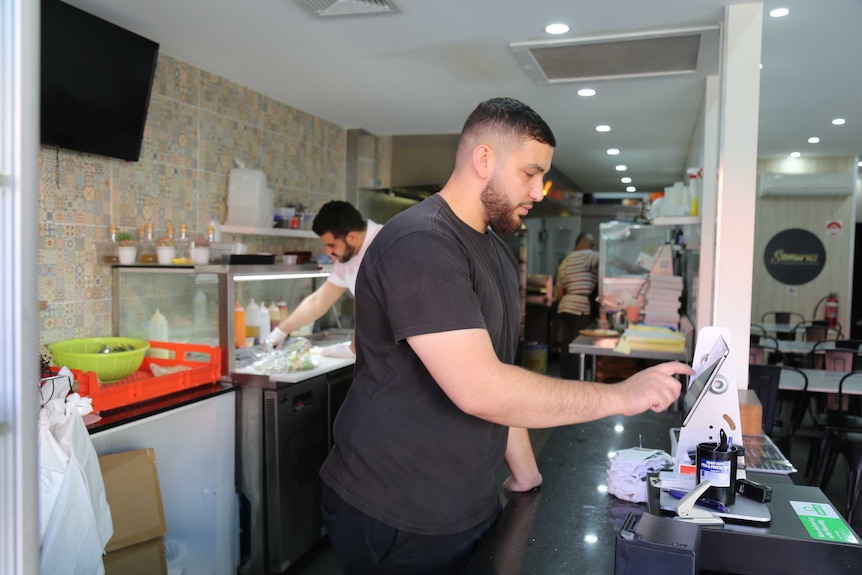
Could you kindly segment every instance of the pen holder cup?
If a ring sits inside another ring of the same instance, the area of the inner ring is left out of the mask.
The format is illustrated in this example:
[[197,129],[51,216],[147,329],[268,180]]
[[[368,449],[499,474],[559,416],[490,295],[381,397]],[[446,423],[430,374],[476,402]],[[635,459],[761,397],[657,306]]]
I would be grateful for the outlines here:
[[726,506],[734,505],[736,495],[735,486],[737,471],[737,464],[739,453],[737,446],[731,446],[728,451],[718,451],[718,443],[701,443],[697,445],[696,472],[699,483],[705,480],[709,480],[712,486],[704,493],[704,497],[719,501]]

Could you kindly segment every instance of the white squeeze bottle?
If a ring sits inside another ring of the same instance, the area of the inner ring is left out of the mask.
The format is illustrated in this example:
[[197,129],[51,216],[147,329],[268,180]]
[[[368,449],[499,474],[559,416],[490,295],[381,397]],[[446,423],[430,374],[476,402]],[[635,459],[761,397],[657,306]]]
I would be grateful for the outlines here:
[[262,301],[259,307],[256,320],[259,327],[259,332],[258,343],[262,342],[270,332],[270,314],[265,302]]
[[193,320],[195,328],[199,330],[202,330],[208,326],[208,299],[205,293],[201,290],[197,290],[193,299]]
[[[151,341],[159,341],[163,342],[168,341],[168,325],[166,317],[157,309],[150,319],[148,326],[148,339]],[[167,359],[170,356],[168,350],[162,349],[151,349],[149,353],[150,357]]]
[[253,297],[245,309],[246,315],[246,337],[256,340],[260,340],[260,332],[259,327],[260,325],[258,311],[259,313],[259,307]]

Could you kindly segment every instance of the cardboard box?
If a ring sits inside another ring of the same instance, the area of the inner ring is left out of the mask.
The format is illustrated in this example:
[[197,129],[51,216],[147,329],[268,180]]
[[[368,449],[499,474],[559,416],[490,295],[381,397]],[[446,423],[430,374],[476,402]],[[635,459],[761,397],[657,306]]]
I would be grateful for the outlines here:
[[738,390],[741,425],[743,435],[761,435],[763,419],[762,405],[755,391],[750,389]]
[[[114,532],[105,549],[107,555],[104,560],[106,571],[116,573],[167,573],[163,538],[167,531],[154,452],[152,449],[141,449],[99,457],[99,461],[104,481],[107,501],[110,506]],[[147,570],[129,571],[127,565],[138,565]]]
[[167,573],[167,563],[164,538],[160,537],[114,551],[104,556],[105,575],[158,575]]

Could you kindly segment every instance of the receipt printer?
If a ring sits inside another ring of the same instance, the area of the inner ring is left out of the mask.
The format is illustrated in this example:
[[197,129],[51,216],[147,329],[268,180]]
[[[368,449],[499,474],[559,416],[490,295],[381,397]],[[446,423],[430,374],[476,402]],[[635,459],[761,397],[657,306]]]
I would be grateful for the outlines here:
[[698,571],[698,558],[701,534],[699,525],[675,520],[646,513],[640,516],[629,513],[615,541],[615,575],[665,575],[669,573],[676,575],[697,575]]

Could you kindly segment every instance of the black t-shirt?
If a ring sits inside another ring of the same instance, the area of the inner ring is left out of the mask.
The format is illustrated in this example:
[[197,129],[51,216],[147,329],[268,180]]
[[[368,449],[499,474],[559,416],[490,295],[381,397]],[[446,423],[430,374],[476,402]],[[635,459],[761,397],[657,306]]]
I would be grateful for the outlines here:
[[517,260],[495,233],[479,233],[460,220],[441,197],[433,196],[388,221],[367,251],[358,274],[356,295],[357,357],[354,381],[334,425],[336,445],[321,470],[321,476],[345,501],[371,516],[402,530],[425,534],[445,534],[463,531],[491,517],[498,505],[495,471],[504,457],[508,428],[463,413],[443,392],[405,340],[409,336],[465,329],[487,329],[499,360],[513,363],[517,344],[520,314]]

